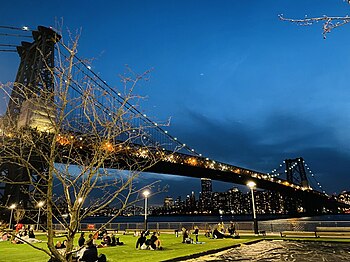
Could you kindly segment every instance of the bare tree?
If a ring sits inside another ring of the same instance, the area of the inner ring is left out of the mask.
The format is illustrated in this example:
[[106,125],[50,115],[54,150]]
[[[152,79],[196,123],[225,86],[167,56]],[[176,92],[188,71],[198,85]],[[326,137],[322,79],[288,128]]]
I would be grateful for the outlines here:
[[[322,23],[323,34],[323,38],[326,39],[327,34],[331,32],[334,29],[344,25],[350,22],[350,18],[348,15],[344,16],[330,16],[324,15],[320,17],[314,17],[308,18],[307,16],[301,19],[297,19],[285,18],[282,14],[278,17],[283,21],[291,22],[302,26],[309,26],[319,22]],[[346,0],[347,3],[350,4],[350,0]]]
[[[142,120],[144,116],[134,109],[141,97],[133,95],[134,89],[140,81],[147,80],[149,72],[137,74],[129,69],[120,78],[123,89],[123,95],[117,91],[103,88],[97,78],[88,77],[83,71],[90,69],[86,62],[76,58],[78,38],[74,38],[71,45],[65,45],[62,41],[58,48],[55,67],[46,66],[55,88],[53,92],[46,84],[48,82],[41,78],[42,88],[13,83],[23,98],[22,103],[17,105],[21,108],[20,114],[15,118],[10,115],[5,116],[2,128],[0,163],[11,164],[23,170],[27,177],[21,181],[14,181],[5,176],[1,178],[7,183],[24,185],[25,194],[31,198],[33,204],[46,201],[42,209],[46,216],[46,223],[48,250],[36,247],[59,261],[72,261],[73,242],[83,219],[99,212],[113,203],[119,206],[118,212],[110,219],[109,223],[129,205],[138,200],[139,193],[143,188],[136,187],[135,180],[139,174],[158,162],[167,155],[160,144],[155,141],[151,134],[152,130],[160,128],[156,124]],[[67,247],[64,253],[60,253],[55,247],[54,240],[55,233],[54,221],[58,222],[66,233]],[[13,97],[8,93],[9,99]]]

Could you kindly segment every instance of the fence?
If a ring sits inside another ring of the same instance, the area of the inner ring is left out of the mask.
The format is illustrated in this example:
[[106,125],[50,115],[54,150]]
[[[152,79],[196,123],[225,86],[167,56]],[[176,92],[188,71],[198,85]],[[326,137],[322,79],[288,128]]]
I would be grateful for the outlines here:
[[[260,231],[270,232],[274,233],[284,231],[315,231],[317,227],[350,227],[350,221],[304,221],[289,219],[288,220],[274,221],[259,221],[258,226]],[[191,230],[196,226],[198,226],[200,230],[208,230],[214,228],[217,224],[213,222],[148,222],[148,229],[152,231],[163,231],[179,230],[183,227]],[[121,231],[140,231],[144,229],[144,223],[112,223],[104,227],[108,230]],[[236,231],[254,231],[253,222],[235,222]],[[96,230],[102,227],[104,224],[80,224],[80,230]],[[65,228],[61,225],[57,224],[53,226],[55,230],[59,231]],[[225,227],[229,227],[229,223],[225,223]]]

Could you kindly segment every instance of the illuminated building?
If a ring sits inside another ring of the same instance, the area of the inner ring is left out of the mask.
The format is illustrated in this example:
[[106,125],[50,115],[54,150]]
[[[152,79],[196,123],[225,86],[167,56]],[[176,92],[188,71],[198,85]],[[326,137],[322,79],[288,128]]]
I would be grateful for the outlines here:
[[205,178],[201,178],[201,192],[200,207],[201,211],[208,211],[212,209],[212,183],[211,179]]

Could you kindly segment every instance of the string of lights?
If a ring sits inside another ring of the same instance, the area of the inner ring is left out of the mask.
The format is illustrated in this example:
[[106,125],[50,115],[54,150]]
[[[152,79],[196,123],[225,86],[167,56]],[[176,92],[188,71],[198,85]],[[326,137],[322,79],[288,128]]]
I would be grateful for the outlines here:
[[281,174],[281,170],[285,163],[285,161],[284,161],[280,164],[278,165],[280,166],[270,171],[272,172],[268,173],[267,173],[269,177],[275,178],[273,177],[278,177],[284,173],[285,173],[285,169]]
[[[313,188],[319,188],[319,189],[322,193],[326,194],[326,192],[320,182],[316,179],[315,175],[308,165],[303,159],[303,163],[306,170],[306,175],[310,177],[310,175],[312,179],[308,179],[309,183],[313,185],[315,184],[311,183],[314,181],[316,186],[310,187]],[[267,173],[270,178],[273,178],[280,177],[284,174],[287,173],[286,162],[284,161],[276,168],[271,170],[271,172]],[[289,168],[289,170],[292,170],[297,167],[297,163],[293,163]],[[295,177],[293,178],[297,180],[298,184],[299,183],[301,182],[299,178]]]
[[308,172],[308,176],[309,174],[313,180],[314,180],[316,184],[316,188],[317,186],[323,193],[327,193],[326,192],[321,184],[316,178],[314,173],[310,168],[308,164],[304,161],[304,165]]
[[[109,86],[107,82],[102,80],[100,76],[95,73],[91,68],[92,67],[75,55],[75,57],[79,62],[82,66],[92,74],[94,78],[91,78],[92,82],[93,81],[102,88],[101,84],[102,82],[104,86],[108,88],[109,94],[113,95],[123,100],[124,103],[128,106],[131,111],[135,112],[136,115],[140,115],[145,121],[155,127],[155,129],[161,133],[166,136],[177,145],[183,149],[185,149],[193,155],[202,156],[202,154],[196,152],[195,150],[184,143],[183,143],[177,138],[169,134],[167,130],[163,130],[158,123],[155,122],[148,118],[147,115],[142,113],[129,102],[125,100],[121,93]],[[82,73],[89,77],[87,73],[85,73],[85,70],[81,70]],[[61,47],[65,48],[65,46],[60,43],[59,42],[60,46]],[[95,79],[99,79],[99,83],[97,83]]]

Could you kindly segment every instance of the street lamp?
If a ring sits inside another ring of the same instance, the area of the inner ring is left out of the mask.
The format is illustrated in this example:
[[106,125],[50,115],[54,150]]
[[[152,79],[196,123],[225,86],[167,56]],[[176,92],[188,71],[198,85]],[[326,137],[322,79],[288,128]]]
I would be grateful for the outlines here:
[[37,225],[36,230],[40,230],[39,229],[40,216],[42,205],[43,207],[44,203],[43,201],[39,201],[37,206],[39,207],[38,216]]
[[16,207],[16,204],[12,204],[9,208],[11,209],[10,218],[9,225],[9,229],[11,229],[11,225],[13,213],[13,211]]
[[256,183],[252,181],[249,181],[247,184],[248,187],[250,188],[252,201],[253,216],[254,228],[254,233],[257,234],[258,234],[258,222],[256,216],[256,212],[254,196],[254,189],[256,185]]
[[145,230],[147,230],[147,212],[148,214],[147,209],[147,201],[149,194],[150,196],[150,192],[149,190],[145,190],[144,192],[143,190],[143,194],[145,198],[145,208],[144,206],[145,212],[145,216],[144,220],[145,226]]

